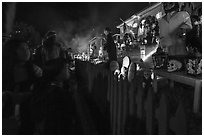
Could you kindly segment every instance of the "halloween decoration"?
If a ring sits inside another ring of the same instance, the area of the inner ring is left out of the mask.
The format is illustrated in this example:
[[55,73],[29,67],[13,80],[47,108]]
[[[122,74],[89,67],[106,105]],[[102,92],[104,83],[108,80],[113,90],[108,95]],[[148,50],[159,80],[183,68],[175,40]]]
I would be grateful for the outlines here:
[[191,59],[187,59],[186,70],[187,70],[187,74],[196,75],[201,75],[202,73],[202,59],[196,58],[193,59],[192,57]]
[[176,60],[170,60],[168,63],[167,69],[168,67],[167,71],[169,72],[173,72],[177,70],[180,70],[182,66],[182,63]]
[[126,77],[128,72],[128,68],[130,64],[130,58],[127,56],[126,55],[123,59],[123,63],[121,68],[121,72],[119,76],[119,77],[122,76],[124,80],[125,78]]
[[152,57],[154,68],[157,69],[161,68],[165,69],[167,65],[167,60],[168,56],[167,53],[163,52],[162,48],[160,47],[158,47],[156,53],[153,54]]
[[130,82],[134,79],[136,68],[136,64],[132,62],[130,65],[129,69],[128,70],[128,81]]
[[142,45],[147,45],[156,44],[156,39],[159,35],[159,27],[158,22],[155,16],[149,16],[141,20],[140,27],[139,25],[138,33],[139,41],[140,41]]
[[143,78],[142,87],[145,88],[148,86],[152,85],[151,71],[149,70],[144,70]]

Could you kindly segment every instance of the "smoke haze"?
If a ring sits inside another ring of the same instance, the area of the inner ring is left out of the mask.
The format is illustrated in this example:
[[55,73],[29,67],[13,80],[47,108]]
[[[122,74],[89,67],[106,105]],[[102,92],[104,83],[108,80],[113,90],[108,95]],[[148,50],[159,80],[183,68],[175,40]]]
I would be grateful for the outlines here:
[[12,30],[13,25],[15,17],[16,7],[16,3],[9,3],[8,2],[6,11],[6,15],[5,18],[6,16],[5,28],[6,30],[6,34],[9,34]]

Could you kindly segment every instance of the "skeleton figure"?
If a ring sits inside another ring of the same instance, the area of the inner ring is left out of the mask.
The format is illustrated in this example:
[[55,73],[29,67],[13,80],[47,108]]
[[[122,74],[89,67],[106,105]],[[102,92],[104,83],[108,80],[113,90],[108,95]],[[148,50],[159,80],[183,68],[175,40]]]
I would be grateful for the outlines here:
[[166,71],[171,72],[181,69],[182,65],[182,63],[176,60],[170,60],[168,63],[168,67],[167,65],[168,70]]

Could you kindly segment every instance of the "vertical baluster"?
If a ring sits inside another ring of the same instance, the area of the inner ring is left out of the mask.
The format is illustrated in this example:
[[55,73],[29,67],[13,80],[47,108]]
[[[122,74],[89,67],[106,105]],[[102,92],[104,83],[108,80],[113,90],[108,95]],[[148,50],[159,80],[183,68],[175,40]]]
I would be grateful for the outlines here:
[[143,109],[142,105],[142,101],[143,91],[142,86],[139,86],[138,89],[136,97],[137,113],[137,118],[141,120],[142,120],[142,107]]
[[175,135],[186,135],[187,133],[187,126],[186,115],[184,111],[184,108],[181,100],[180,102],[176,112],[175,117],[171,118],[170,121],[170,127],[172,130],[173,131],[177,134]]
[[132,81],[130,84],[130,88],[128,94],[129,92],[128,96],[129,104],[129,115],[132,116],[133,116],[134,112],[134,92],[135,88],[134,84],[136,84]]
[[168,115],[167,103],[167,99],[165,94],[162,94],[160,101],[160,103],[159,107],[156,111],[156,117],[158,120],[159,131],[159,135],[166,135],[168,131],[168,119],[167,115],[168,117],[167,113]]
[[118,111],[117,124],[117,134],[119,135],[120,134],[121,124],[121,118],[122,112],[121,114],[122,110],[122,89],[123,81],[121,77],[120,80],[118,83],[118,109],[117,113]]
[[117,129],[117,104],[118,106],[117,101],[117,77],[115,77],[114,81],[113,96],[113,102],[114,100],[113,105],[113,134],[116,134],[116,129],[117,131],[116,127]]
[[153,89],[151,88],[149,88],[146,102],[145,103],[146,120],[146,126],[147,134],[148,134],[152,135],[153,133],[153,124],[154,112],[154,108],[153,93]]
[[123,116],[122,121],[123,119],[122,123],[123,127],[122,133],[123,132],[124,135],[125,133],[125,127],[127,115],[128,106],[127,103],[128,105],[127,100],[127,94],[128,96],[127,87],[127,79],[125,79],[123,85],[124,100],[123,101]]
[[113,131],[113,110],[114,100],[113,96],[114,92],[113,88],[114,84],[113,81],[113,77],[112,73],[108,74],[110,75],[110,107],[111,121],[111,126]]

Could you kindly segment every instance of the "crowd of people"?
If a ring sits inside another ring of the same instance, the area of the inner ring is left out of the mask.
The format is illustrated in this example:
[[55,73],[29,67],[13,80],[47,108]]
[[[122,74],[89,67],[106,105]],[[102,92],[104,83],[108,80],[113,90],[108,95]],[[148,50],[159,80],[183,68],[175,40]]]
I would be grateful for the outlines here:
[[[3,124],[2,126],[3,130],[3,134],[28,134],[26,135],[35,134],[72,134],[74,126],[73,121],[75,114],[74,102],[70,88],[70,76],[73,81],[73,72],[71,72],[70,67],[71,58],[67,57],[66,53],[58,43],[56,39],[56,34],[54,31],[50,31],[46,34],[46,38],[42,45],[36,50],[36,54],[33,56],[30,51],[28,44],[23,40],[15,38],[8,40],[3,47],[2,64],[2,72],[3,106]],[[9,121],[13,123],[12,126],[16,125],[14,127],[9,127]]]
[[[46,35],[42,45],[36,49],[35,55],[31,54],[27,41],[16,38],[9,39],[2,48],[2,97],[2,118],[3,122],[2,127],[3,134],[25,134],[29,135],[34,134],[75,134],[77,127],[74,121],[76,118],[76,109],[73,97],[73,88],[77,83],[72,68],[72,59],[57,41],[56,32],[54,31],[49,31]],[[168,12],[159,22],[160,30],[160,41],[163,48],[171,55],[186,55],[186,49],[184,41],[177,35],[172,35],[171,31],[175,30],[179,26],[179,31],[183,34],[189,31],[192,27],[190,16],[185,12],[178,12],[173,9],[168,11],[168,5],[163,5]],[[108,54],[108,65],[113,61],[117,61],[117,55],[116,46],[110,28],[105,28],[104,33],[106,37],[106,42],[103,49],[106,50]],[[9,127],[9,122],[16,122],[11,125],[16,126],[14,131],[14,127]],[[171,19],[171,28],[167,28]],[[189,37],[193,40],[193,38],[187,35]],[[128,38],[124,39],[128,41]],[[191,42],[192,46],[193,42]]]
[[[35,54],[31,53],[28,43],[23,39],[16,37],[11,38],[3,45],[2,66],[3,106],[3,134],[20,134],[24,135],[41,134],[77,134],[77,126],[75,121],[76,117],[76,112],[75,103],[73,95],[74,90],[76,90],[77,81],[73,69],[72,69],[74,60],[73,59],[57,40],[57,36],[55,31],[48,31],[46,34],[42,45],[35,50]],[[114,43],[110,29],[106,28],[104,31],[107,40],[105,47],[108,53],[109,59],[108,65],[112,61],[117,60],[115,43]],[[12,127],[8,126],[12,123]]]

